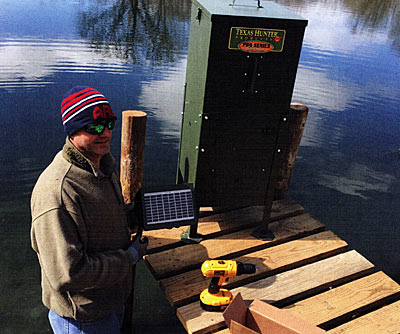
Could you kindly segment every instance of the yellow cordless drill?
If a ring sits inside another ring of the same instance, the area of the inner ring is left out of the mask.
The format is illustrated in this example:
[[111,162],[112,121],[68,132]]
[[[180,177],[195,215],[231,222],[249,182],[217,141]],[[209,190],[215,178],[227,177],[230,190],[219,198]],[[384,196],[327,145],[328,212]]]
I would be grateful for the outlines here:
[[203,263],[201,268],[202,274],[206,277],[210,277],[212,278],[208,288],[202,291],[200,295],[200,303],[203,309],[207,311],[223,311],[231,302],[233,298],[232,294],[229,290],[220,288],[229,278],[244,274],[252,274],[256,272],[258,268],[255,265],[242,263],[232,260],[208,260]]

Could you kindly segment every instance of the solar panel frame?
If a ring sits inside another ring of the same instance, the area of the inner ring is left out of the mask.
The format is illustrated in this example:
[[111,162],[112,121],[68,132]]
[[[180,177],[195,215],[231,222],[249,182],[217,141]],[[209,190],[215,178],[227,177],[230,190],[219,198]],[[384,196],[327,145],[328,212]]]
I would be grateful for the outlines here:
[[142,187],[140,193],[140,197],[143,220],[143,230],[149,230],[178,227],[182,226],[193,225],[197,224],[198,212],[195,201],[192,184],[179,184],[177,185],[168,185],[156,187]]

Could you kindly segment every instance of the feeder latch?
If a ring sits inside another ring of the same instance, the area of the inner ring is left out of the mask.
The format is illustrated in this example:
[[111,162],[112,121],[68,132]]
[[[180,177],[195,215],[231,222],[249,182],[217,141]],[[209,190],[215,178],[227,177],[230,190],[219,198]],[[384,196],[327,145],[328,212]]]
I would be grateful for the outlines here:
[[197,17],[196,15],[196,20],[200,22],[198,23],[200,23],[202,12],[201,8],[198,8]]

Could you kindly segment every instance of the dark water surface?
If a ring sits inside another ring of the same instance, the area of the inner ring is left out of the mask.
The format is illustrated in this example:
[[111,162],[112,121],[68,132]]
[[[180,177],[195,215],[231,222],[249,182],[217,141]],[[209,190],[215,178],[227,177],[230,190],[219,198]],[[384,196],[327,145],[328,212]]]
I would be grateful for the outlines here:
[[[0,123],[2,127],[0,134],[0,245],[2,253],[0,259],[0,333],[50,333],[40,295],[40,275],[36,257],[30,247],[29,231],[30,227],[29,204],[30,193],[37,178],[65,141],[58,106],[64,93],[76,84],[94,86],[110,100],[114,111],[120,117],[122,110],[136,109],[148,112],[145,182],[161,184],[175,182],[189,26],[190,2],[186,0],[19,0],[0,0]],[[399,256],[400,240],[399,148],[400,62],[400,5],[398,1],[364,0],[279,0],[283,4],[309,20],[302,51],[293,100],[308,105],[310,110],[288,196],[293,198],[381,269],[400,282]],[[138,333],[185,333],[165,300],[161,298],[158,288],[143,266],[139,266],[136,300]],[[120,123],[114,131],[112,150],[118,158],[120,153]]]

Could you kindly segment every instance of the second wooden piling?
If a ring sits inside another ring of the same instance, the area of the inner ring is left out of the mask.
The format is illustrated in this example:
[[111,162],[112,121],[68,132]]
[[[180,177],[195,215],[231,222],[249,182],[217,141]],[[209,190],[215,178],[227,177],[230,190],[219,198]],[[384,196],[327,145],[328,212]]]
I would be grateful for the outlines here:
[[289,135],[290,133],[289,139],[286,144],[288,146],[281,149],[284,153],[279,167],[277,179],[277,183],[275,187],[274,200],[284,199],[288,190],[289,183],[294,166],[302,135],[305,125],[309,109],[305,105],[298,103],[292,103],[290,106],[290,114]]

